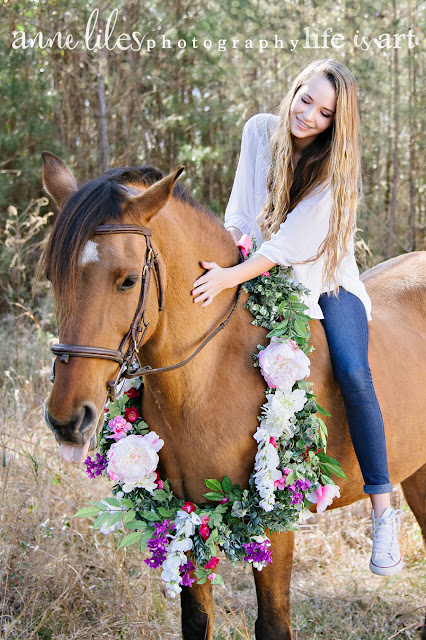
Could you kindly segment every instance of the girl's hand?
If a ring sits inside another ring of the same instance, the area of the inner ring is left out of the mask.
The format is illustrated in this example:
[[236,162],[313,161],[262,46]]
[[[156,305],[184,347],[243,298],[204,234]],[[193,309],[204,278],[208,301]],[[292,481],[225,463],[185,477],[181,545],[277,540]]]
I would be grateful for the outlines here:
[[236,286],[232,273],[233,267],[225,268],[218,267],[217,263],[201,261],[201,266],[209,271],[194,282],[192,294],[193,298],[193,303],[203,302],[202,307],[208,306],[212,302],[213,298],[223,290],[229,288]]

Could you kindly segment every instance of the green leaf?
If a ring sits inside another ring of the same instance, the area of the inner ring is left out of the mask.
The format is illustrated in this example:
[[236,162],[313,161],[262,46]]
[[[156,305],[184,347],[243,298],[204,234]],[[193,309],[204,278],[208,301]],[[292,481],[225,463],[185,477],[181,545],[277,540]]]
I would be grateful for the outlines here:
[[333,458],[328,456],[324,453],[320,451],[318,454],[318,458],[319,458],[321,462],[333,464],[339,466],[339,464],[337,460]]
[[123,518],[123,525],[133,520],[136,514],[135,510],[132,509],[124,513]]
[[330,415],[317,401],[316,404],[318,408],[318,413],[319,413],[326,416],[331,417],[331,413]]
[[107,526],[111,526],[115,524],[121,520],[122,514],[124,512],[120,511],[113,514],[108,521]]
[[236,499],[241,499],[242,492],[241,487],[237,484],[235,484],[232,488],[232,497],[236,496]]
[[105,502],[111,506],[122,508],[120,503],[117,499],[109,497],[107,498],[105,498]]
[[104,511],[108,510],[108,508],[106,504],[99,502],[93,501],[90,503],[94,505],[99,508],[97,509],[100,511]]
[[321,463],[323,464],[328,468],[329,468],[332,473],[337,476],[346,479],[346,476],[343,470],[338,466],[327,463]]
[[109,510],[108,512],[104,512],[97,517],[93,524],[93,528],[97,528],[101,526],[109,520],[111,513]]
[[223,480],[222,481],[222,488],[224,492],[224,493],[228,494],[231,492],[232,488],[232,484],[228,476],[224,476]]
[[[303,311],[309,308],[308,307],[306,304],[305,304],[301,302],[296,302],[298,303],[293,303],[291,306],[292,310],[297,311]],[[304,320],[308,318],[309,317],[305,314],[300,314],[301,316]]]
[[146,549],[148,542],[151,538],[154,532],[154,530],[150,528],[146,531],[146,532],[142,534],[140,541],[140,551],[144,551]]
[[99,513],[99,508],[95,506],[88,506],[79,510],[73,517],[88,517],[97,516]]
[[149,512],[147,511],[140,514],[144,519],[150,522],[155,522],[159,520],[160,519],[157,513],[155,512]]
[[300,321],[296,318],[295,318],[293,322],[293,328],[297,335],[303,338],[306,338],[306,330],[305,328]]
[[275,336],[279,336],[283,335],[286,331],[287,322],[285,327],[283,326],[276,327],[266,335],[268,336],[266,337],[271,338]]
[[126,535],[121,541],[119,545],[118,549],[130,546],[134,544],[140,540],[143,534],[141,531],[136,531],[134,532]]
[[121,501],[121,503],[125,506],[129,508],[133,508],[134,506],[134,504],[132,500],[128,498],[122,498]]
[[214,501],[221,501],[224,497],[223,493],[213,492],[209,492],[203,495],[209,500]]
[[168,494],[162,489],[156,489],[154,493],[154,499],[159,502],[163,502],[168,498]]
[[144,521],[135,519],[128,523],[124,525],[126,529],[141,530],[145,530],[147,527],[147,523]]
[[287,477],[286,480],[286,486],[288,486],[294,483],[296,479],[296,475],[295,472],[290,472]]
[[158,506],[158,512],[162,517],[167,518],[171,518],[172,516],[173,515],[171,510],[165,508],[160,506],[159,508]]
[[205,483],[207,487],[207,488],[211,489],[214,491],[222,491],[222,486],[220,482],[218,480],[214,479],[208,479],[204,481],[206,482]]
[[117,402],[121,407],[125,405],[129,400],[129,399],[127,395],[123,395],[117,399]]

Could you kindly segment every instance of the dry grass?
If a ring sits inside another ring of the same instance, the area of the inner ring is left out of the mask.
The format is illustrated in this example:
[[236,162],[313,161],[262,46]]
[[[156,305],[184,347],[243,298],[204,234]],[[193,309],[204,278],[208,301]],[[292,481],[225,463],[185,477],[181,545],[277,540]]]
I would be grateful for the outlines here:
[[[0,637],[5,640],[137,640],[164,640],[180,638],[180,603],[165,597],[159,573],[148,568],[133,549],[117,551],[114,538],[93,532],[85,521],[70,517],[88,501],[109,495],[105,480],[89,480],[81,469],[61,464],[53,437],[44,425],[41,415],[41,402],[48,389],[46,373],[36,371],[35,363],[39,360],[37,333],[33,335],[20,376],[13,373],[5,377],[1,395],[1,409],[0,568]],[[417,638],[424,613],[426,568],[420,530],[397,488],[393,499],[403,510],[401,539],[406,568],[401,576],[381,579],[369,573],[368,562],[370,546],[369,511],[367,501],[330,513],[305,527],[297,536],[292,588],[292,620],[295,640],[388,640],[392,638]],[[250,568],[242,566],[235,569],[222,560],[226,588],[215,591],[216,615],[214,639],[253,638],[256,609],[255,593]],[[12,339],[9,334],[2,336],[0,349],[5,349]]]

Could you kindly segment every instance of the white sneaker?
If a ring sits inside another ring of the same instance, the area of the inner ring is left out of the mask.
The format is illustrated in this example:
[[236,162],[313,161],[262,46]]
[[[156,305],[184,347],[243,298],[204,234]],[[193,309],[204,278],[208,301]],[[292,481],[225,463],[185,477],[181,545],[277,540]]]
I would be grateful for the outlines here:
[[375,517],[374,509],[371,510],[373,529],[373,547],[369,567],[372,572],[378,575],[386,576],[399,573],[403,568],[403,562],[400,553],[398,539],[398,533],[400,526],[400,522],[401,510],[394,511],[393,507],[388,507],[380,518]]

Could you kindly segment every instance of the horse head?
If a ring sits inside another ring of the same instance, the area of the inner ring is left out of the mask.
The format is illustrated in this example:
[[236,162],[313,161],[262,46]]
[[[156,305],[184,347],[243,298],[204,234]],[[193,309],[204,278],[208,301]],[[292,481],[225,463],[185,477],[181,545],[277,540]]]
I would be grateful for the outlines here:
[[[97,433],[102,425],[109,381],[117,377],[117,370],[127,363],[156,330],[160,315],[162,291],[155,292],[155,284],[149,289],[150,272],[155,260],[159,260],[159,250],[151,236],[150,221],[168,203],[176,180],[185,167],[180,166],[166,177],[152,167],[140,167],[138,171],[114,169],[78,188],[75,179],[64,163],[53,154],[44,151],[44,186],[60,209],[40,264],[53,287],[60,343],[56,348],[57,357],[54,366],[54,385],[45,405],[45,419],[61,447],[61,454],[65,461],[79,463],[84,459],[90,446],[96,447]],[[157,267],[155,280],[158,288],[162,288],[161,267]]]

